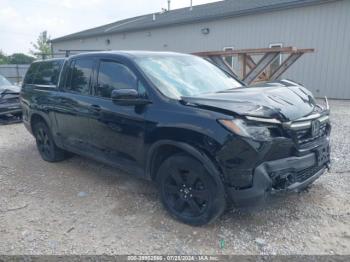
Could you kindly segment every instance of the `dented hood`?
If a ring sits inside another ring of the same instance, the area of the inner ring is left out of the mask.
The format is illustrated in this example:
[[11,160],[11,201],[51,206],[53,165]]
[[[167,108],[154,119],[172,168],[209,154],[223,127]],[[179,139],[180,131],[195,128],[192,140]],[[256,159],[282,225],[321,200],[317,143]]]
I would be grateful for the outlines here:
[[301,86],[289,81],[281,82],[272,82],[259,86],[245,87],[214,93],[190,97],[182,97],[182,101],[189,105],[205,108],[211,110],[225,112],[242,115],[243,116],[250,116],[268,118],[275,118],[281,121],[293,121],[310,114],[314,109],[316,103],[312,95],[308,90]]

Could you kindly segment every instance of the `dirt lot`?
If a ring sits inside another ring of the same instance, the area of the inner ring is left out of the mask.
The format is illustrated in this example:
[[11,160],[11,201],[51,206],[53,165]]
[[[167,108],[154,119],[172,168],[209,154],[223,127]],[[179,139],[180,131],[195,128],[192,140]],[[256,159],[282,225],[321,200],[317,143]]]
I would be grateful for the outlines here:
[[85,158],[77,156],[58,164],[50,164],[41,160],[35,146],[34,140],[21,124],[0,127],[0,254],[190,254],[350,254],[350,146],[350,102],[332,101],[333,133],[332,139],[333,155],[333,170],[319,179],[309,191],[298,194],[291,194],[275,197],[266,206],[251,210],[233,210],[227,213],[213,225],[200,228],[195,228],[178,223],[167,215],[157,198],[156,188],[150,183],[130,177],[114,169]]

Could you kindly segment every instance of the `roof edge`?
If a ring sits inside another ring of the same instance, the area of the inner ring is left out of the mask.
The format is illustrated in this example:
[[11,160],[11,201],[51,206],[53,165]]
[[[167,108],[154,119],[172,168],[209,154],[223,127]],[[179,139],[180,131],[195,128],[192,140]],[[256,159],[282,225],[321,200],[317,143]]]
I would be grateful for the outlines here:
[[[158,25],[157,24],[153,25],[141,26],[137,28],[126,30],[93,33],[87,36],[79,36],[76,34],[84,33],[88,31],[100,28],[108,25],[112,25],[119,22],[120,23],[125,22],[129,20],[154,15],[152,14],[148,14],[134,17],[122,20],[89,29],[81,31],[71,34],[53,39],[49,42],[56,43],[61,41],[72,40],[94,37],[99,36],[108,35],[112,33],[117,34],[132,32],[140,31],[150,29],[160,28],[185,24],[190,24],[221,19],[225,19],[246,16],[254,14],[258,14],[278,11],[288,9],[298,8],[310,6],[317,5],[325,4],[333,2],[342,1],[340,0],[322,0],[311,2],[306,2],[303,0],[293,2],[277,4],[249,9],[237,11],[232,12],[232,13],[220,16],[214,15],[203,18],[189,19],[185,19],[181,21],[173,23],[166,23]],[[180,9],[176,9],[176,11],[183,9],[188,9],[186,8],[182,8]]]

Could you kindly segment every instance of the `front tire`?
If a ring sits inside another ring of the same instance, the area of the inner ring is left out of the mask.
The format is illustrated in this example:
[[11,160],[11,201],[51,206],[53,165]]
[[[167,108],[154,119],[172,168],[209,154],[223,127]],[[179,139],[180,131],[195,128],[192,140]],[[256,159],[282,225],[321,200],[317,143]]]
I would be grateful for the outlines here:
[[161,165],[157,174],[157,181],[161,199],[164,206],[171,215],[184,223],[195,226],[201,226],[212,222],[222,215],[225,210],[226,206],[225,192],[223,184],[220,178],[215,176],[215,174],[210,174],[201,162],[189,155],[181,153],[172,156],[165,160]]
[[41,122],[38,122],[34,124],[34,129],[33,127],[34,134],[36,141],[37,147],[40,154],[43,159],[44,160],[48,162],[58,162],[63,160],[67,157],[65,151],[57,147],[53,139],[53,137],[49,128],[45,123]]

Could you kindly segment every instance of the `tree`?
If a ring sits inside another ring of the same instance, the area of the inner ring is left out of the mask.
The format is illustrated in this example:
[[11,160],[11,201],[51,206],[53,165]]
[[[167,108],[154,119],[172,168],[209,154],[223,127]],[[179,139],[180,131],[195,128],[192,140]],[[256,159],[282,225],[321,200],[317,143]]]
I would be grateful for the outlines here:
[[8,62],[8,57],[4,54],[2,50],[0,50],[0,64],[7,64]]
[[48,36],[47,31],[43,31],[39,36],[36,42],[37,43],[31,43],[34,49],[29,51],[34,55],[39,58],[45,59],[52,54],[50,40],[50,36]]
[[0,52],[0,64],[28,64],[32,63],[35,59],[34,57],[21,53],[15,53],[9,56],[7,56],[1,49]]
[[35,59],[34,57],[26,55],[22,53],[15,53],[7,57],[9,65],[10,64],[31,64]]

